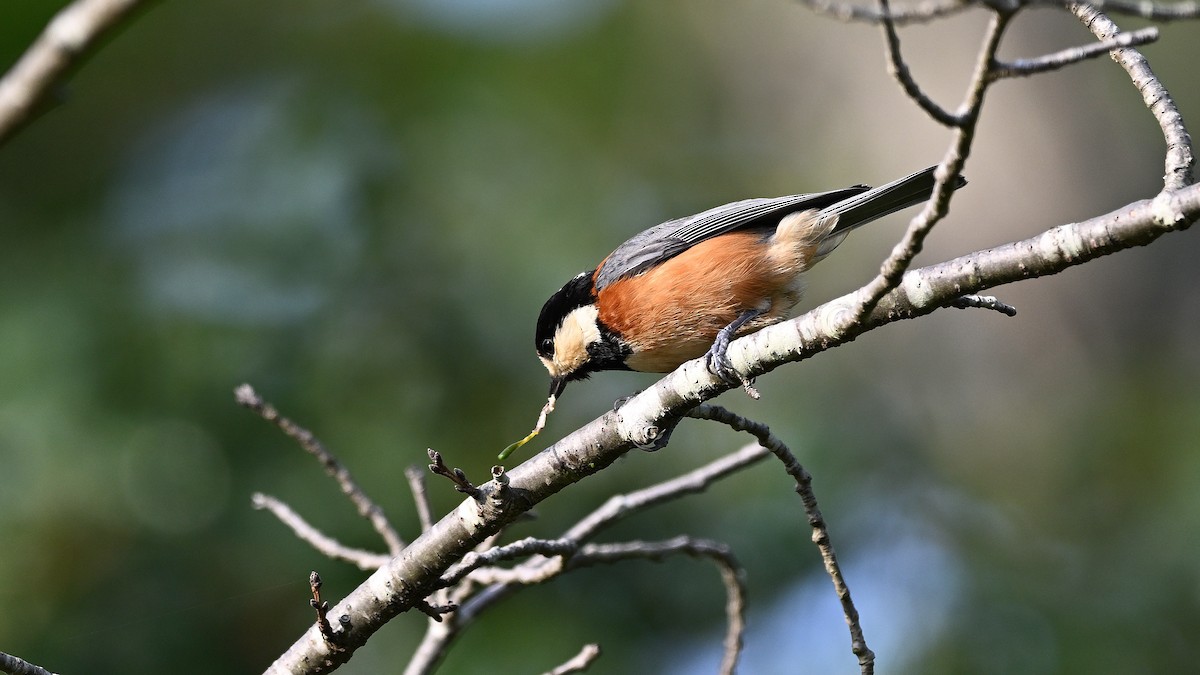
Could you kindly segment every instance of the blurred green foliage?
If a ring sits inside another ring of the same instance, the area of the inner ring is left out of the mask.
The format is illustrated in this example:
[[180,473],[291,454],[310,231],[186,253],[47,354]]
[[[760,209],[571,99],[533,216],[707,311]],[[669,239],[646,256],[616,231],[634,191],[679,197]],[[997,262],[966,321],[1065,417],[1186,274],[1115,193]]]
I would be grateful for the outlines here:
[[[307,572],[320,570],[334,599],[362,580],[362,572],[321,558],[248,502],[255,489],[278,496],[348,545],[381,546],[317,466],[280,434],[233,404],[232,388],[245,380],[331,447],[411,539],[417,525],[402,473],[432,446],[479,480],[498,450],[527,431],[544,397],[545,376],[530,346],[534,316],[547,294],[638,229],[726,201],[887,180],[938,160],[949,136],[921,117],[886,76],[877,30],[818,19],[791,3],[403,0],[343,2],[154,3],[70,78],[59,104],[0,151],[0,649],[66,674],[257,672],[308,627]],[[1184,672],[1200,658],[1200,361],[1193,343],[1200,321],[1195,236],[1183,233],[1062,275],[998,290],[1019,316],[953,311],[874,332],[844,348],[761,379],[762,404],[728,393],[725,403],[769,423],[809,465],[883,673]],[[993,89],[968,172],[973,181],[928,245],[926,263],[1024,236],[1154,194],[1163,142],[1119,68],[1100,61]],[[717,662],[723,600],[714,570],[693,560],[589,570],[519,595],[472,628],[446,662],[444,673],[540,672],[596,640],[605,650],[593,672],[712,672]],[[692,534],[730,541],[748,570],[752,608],[745,673],[856,672],[842,620],[783,472],[765,464],[710,491],[615,528],[611,539]],[[662,453],[636,454],[546,503],[514,536],[553,535],[612,494],[676,474],[745,441],[688,424]],[[981,16],[903,32],[920,79],[943,101],[952,101],[973,60]],[[866,280],[902,226],[895,218],[857,235],[813,275],[808,307]],[[1193,124],[1200,113],[1195,26],[1175,24],[1146,53]],[[571,387],[540,441],[550,442],[653,378],[610,373]],[[1039,11],[1013,26],[1004,57],[1033,56],[1090,40],[1070,18]],[[357,654],[345,673],[396,672],[420,637],[424,617],[400,616]],[[57,8],[54,3],[7,3],[0,11],[0,64],[12,64]],[[446,483],[431,483],[439,514],[458,502]]]

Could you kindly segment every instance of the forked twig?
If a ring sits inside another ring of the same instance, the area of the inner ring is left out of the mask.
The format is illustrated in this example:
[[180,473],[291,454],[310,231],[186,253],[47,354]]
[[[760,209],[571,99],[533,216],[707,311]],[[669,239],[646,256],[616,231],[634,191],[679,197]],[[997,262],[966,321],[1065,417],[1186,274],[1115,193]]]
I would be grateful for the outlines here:
[[629,542],[610,544],[587,544],[568,560],[568,569],[632,559],[661,560],[670,555],[681,553],[710,560],[718,566],[726,592],[726,634],[723,643],[723,656],[719,671],[723,675],[732,675],[736,670],[736,665],[742,649],[745,629],[745,586],[742,568],[727,545],[718,542],[683,536],[660,542]]
[[404,543],[385,515],[381,507],[374,503],[352,477],[348,469],[337,460],[311,432],[283,416],[269,403],[263,400],[249,384],[243,384],[234,391],[237,403],[251,410],[281,430],[321,463],[327,475],[335,479],[342,491],[355,506],[359,514],[368,520],[387,545],[389,553],[396,556],[404,547]]
[[[1153,72],[1144,56],[1134,48],[1122,48],[1110,52],[1112,59],[1124,69],[1143,98],[1144,103],[1158,122],[1167,145],[1165,161],[1164,192],[1176,191],[1193,184],[1194,155],[1191,137],[1184,124],[1182,115],[1166,88]],[[1083,4],[1068,4],[1070,11],[1100,40],[1109,40],[1121,35],[1119,28],[1095,6]]]
[[936,19],[960,13],[974,6],[974,3],[967,0],[925,0],[901,7],[889,7],[884,11],[866,4],[851,3],[840,0],[800,0],[803,4],[815,12],[828,15],[843,21],[853,21],[879,24],[886,15],[896,26],[931,22]]
[[827,527],[811,485],[812,477],[780,439],[771,433],[768,426],[738,415],[720,406],[708,404],[701,404],[687,414],[691,417],[714,421],[724,424],[737,431],[747,432],[756,437],[760,444],[774,455],[783,463],[785,470],[796,482],[796,491],[801,497],[809,524],[813,531],[812,540],[818,548],[827,573],[832,581],[850,631],[852,651],[858,658],[862,675],[869,675],[874,672],[874,654],[868,647],[860,625],[859,616],[840,568],[829,536]]
[[390,556],[347,546],[320,531],[305,520],[285,503],[271,496],[256,492],[251,496],[252,506],[256,509],[267,509],[294,532],[296,536],[329,558],[351,563],[364,570],[371,571],[377,569],[386,563]]
[[[407,675],[427,672],[439,661],[454,638],[486,609],[527,585],[543,583],[583,563],[586,558],[579,557],[585,542],[609,525],[659,504],[703,491],[714,482],[755,464],[771,455],[761,445],[751,444],[678,477],[627,494],[614,496],[574,525],[557,540],[527,538],[509,545],[468,553],[441,578],[440,587],[455,587],[453,597],[462,603],[454,615],[453,625],[440,624],[430,625],[406,671]],[[493,567],[497,563],[529,556],[533,558],[510,568]],[[483,590],[473,594],[475,583],[488,585]],[[725,661],[734,662],[728,649]],[[728,589],[727,571],[721,573]],[[740,618],[732,626],[742,626]],[[727,598],[736,597],[727,590]],[[740,600],[733,604],[745,604]]]
[[1119,34],[1092,44],[1065,49],[1053,54],[1031,59],[1022,59],[1006,62],[998,61],[993,64],[988,75],[990,81],[1006,78],[1030,76],[1055,70],[1106,54],[1115,49],[1144,45],[1156,41],[1160,37],[1157,27],[1149,27],[1135,32]]
[[918,85],[901,53],[900,41],[892,15],[889,0],[878,0],[878,20],[883,29],[888,58],[889,72],[898,82],[910,98],[931,117],[943,125],[950,127],[961,126],[964,120],[962,114],[952,114],[933,101]]

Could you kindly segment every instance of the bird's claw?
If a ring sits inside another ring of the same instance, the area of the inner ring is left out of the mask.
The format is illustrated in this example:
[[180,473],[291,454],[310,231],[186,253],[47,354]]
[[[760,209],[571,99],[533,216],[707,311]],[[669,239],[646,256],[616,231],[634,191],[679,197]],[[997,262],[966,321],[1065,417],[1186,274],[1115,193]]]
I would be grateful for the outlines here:
[[754,378],[746,378],[733,367],[724,350],[719,350],[720,340],[705,354],[705,363],[708,371],[731,387],[741,386],[752,399],[758,400],[761,394],[753,387]]

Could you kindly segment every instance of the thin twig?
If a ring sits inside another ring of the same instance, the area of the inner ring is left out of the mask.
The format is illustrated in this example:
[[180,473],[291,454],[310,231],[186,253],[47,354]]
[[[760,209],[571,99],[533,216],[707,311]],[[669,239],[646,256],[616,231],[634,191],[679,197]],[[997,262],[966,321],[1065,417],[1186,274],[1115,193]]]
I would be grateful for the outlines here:
[[960,126],[963,122],[962,116],[953,114],[944,109],[923,92],[915,80],[901,54],[900,40],[893,21],[888,0],[878,0],[879,10],[879,21],[883,29],[888,56],[889,72],[899,83],[909,97],[934,119],[945,126],[952,127]]
[[480,490],[469,481],[464,471],[456,467],[452,469],[446,465],[440,453],[432,449],[428,449],[427,452],[431,462],[428,466],[430,472],[447,478],[454,484],[455,490],[477,499],[480,495]]
[[584,646],[576,656],[550,671],[548,671],[543,675],[568,675],[585,671],[589,668],[593,661],[600,656],[601,652],[599,645],[592,643]]
[[[561,539],[582,543],[593,537],[601,530],[624,518],[665,502],[704,491],[711,484],[735,472],[746,468],[770,456],[769,452],[759,444],[750,444],[738,450],[682,475],[636,491],[611,497],[601,506],[579,521],[562,535]],[[518,587],[498,583],[490,586],[464,603],[458,614],[459,622],[464,625],[472,621],[485,609],[515,591]],[[515,567],[513,573],[529,579],[557,574],[562,566],[560,558],[536,558]]]
[[283,416],[269,403],[263,400],[249,384],[243,384],[234,391],[237,403],[251,410],[267,421],[273,424],[319,461],[328,475],[336,480],[341,490],[355,506],[359,514],[368,520],[387,545],[389,553],[394,556],[404,549],[405,544],[388,520],[381,507],[373,502],[351,476],[349,470],[336,459],[311,432]]
[[[449,568],[442,578],[441,585],[445,587],[454,585],[471,573],[482,567],[493,565],[499,562],[536,555],[549,556],[569,556],[575,553],[579,546],[577,542],[565,539],[552,540],[538,539],[530,537],[504,546],[499,546],[483,552],[471,552],[465,555],[462,560]],[[498,583],[521,583],[526,584],[537,583],[545,579],[516,575]]]
[[568,560],[568,570],[602,563],[609,564],[631,559],[662,560],[669,556],[681,553],[695,557],[707,558],[717,565],[726,591],[726,606],[727,628],[724,643],[724,654],[719,672],[725,675],[732,675],[736,670],[736,665],[742,649],[745,626],[745,589],[743,569],[727,545],[714,541],[682,536],[660,542],[645,542],[639,541],[608,544],[587,544]]
[[[1142,96],[1144,102],[1159,124],[1167,145],[1165,161],[1164,190],[1170,192],[1192,185],[1194,157],[1192,141],[1178,108],[1169,93],[1151,69],[1145,57],[1134,48],[1122,48],[1109,52],[1113,60],[1123,67]],[[1069,4],[1069,9],[1099,40],[1109,40],[1121,35],[1120,28],[1094,6],[1085,4]]]
[[[1200,3],[1191,0],[1182,2],[1163,2],[1140,0],[1095,0],[1087,4],[1099,10],[1157,21],[1167,22],[1200,18]],[[1064,7],[1063,0],[1022,0],[1025,4],[1045,6]],[[1070,9],[1070,3],[1065,4]]]
[[[565,567],[560,553],[566,552],[568,542],[575,542],[574,547],[586,541],[603,529],[621,519],[667,501],[703,491],[714,482],[765,459],[771,454],[759,444],[751,444],[678,477],[626,494],[613,496],[600,507],[571,527],[553,546],[562,546],[553,551],[546,549],[547,557],[536,557],[509,569],[476,570],[464,576],[456,566],[447,572],[456,576],[451,580],[444,574],[442,583],[458,581],[452,598],[461,602],[452,630],[442,625],[431,626],[414,656],[406,675],[428,672],[432,665],[439,661],[450,641],[486,609],[528,584],[544,582],[561,573]],[[471,597],[472,582],[489,583],[488,587]],[[497,563],[504,554],[494,549],[487,553],[497,558],[487,564]],[[473,563],[468,553],[459,564],[464,566]]]
[[55,675],[54,673],[20,658],[0,651],[0,671],[9,675]]
[[955,300],[950,306],[956,308],[962,309],[977,308],[993,310],[1011,317],[1016,315],[1017,311],[1016,308],[1001,301],[994,296],[972,295],[965,295]]
[[428,532],[431,528],[433,522],[431,508],[426,488],[424,471],[415,466],[410,466],[405,469],[405,476],[409,483],[422,532]]
[[[534,564],[506,570],[487,568],[486,575],[494,587],[518,588],[548,581],[567,571],[599,564],[610,564],[632,559],[660,560],[679,553],[711,559],[718,566],[726,592],[727,634],[724,642],[725,650],[721,673],[733,673],[742,646],[744,630],[745,592],[742,569],[727,545],[716,542],[683,536],[661,542],[634,541],[610,544],[587,544],[581,547],[575,542],[567,540],[539,540],[531,538],[482,553],[469,553],[443,577],[443,583],[453,584],[471,574],[479,574],[482,565],[530,555],[554,556],[552,560],[541,559]],[[460,613],[457,629],[463,628],[463,617]],[[454,635],[443,635],[442,639],[448,640]]]
[[324,555],[332,559],[348,562],[366,571],[372,571],[387,563],[390,556],[347,546],[330,537],[311,525],[285,503],[271,496],[260,493],[254,493],[251,498],[254,509],[267,509],[294,532],[296,536]]
[[432,604],[423,600],[414,603],[414,608],[426,615],[433,621],[439,623],[443,621],[443,615],[449,614],[457,609],[456,603]]
[[[975,4],[965,0],[925,0],[912,5],[887,9],[887,15],[896,26],[921,23],[928,23],[936,19],[961,13]],[[879,9],[868,5],[857,4],[835,0],[799,0],[806,6],[815,12],[828,15],[843,21],[854,21],[880,24],[884,16]]]
[[345,649],[340,644],[339,636],[334,631],[328,620],[328,601],[321,601],[320,590],[323,583],[321,578],[317,571],[312,571],[309,578],[311,595],[310,605],[316,612],[318,629],[328,646],[335,651],[341,651]]
[[429,621],[423,637],[403,671],[403,675],[425,675],[432,672],[437,665],[444,657],[453,638],[457,636],[461,630],[456,616],[452,615],[442,622]]
[[[966,95],[956,122],[954,140],[936,172],[937,181],[930,199],[920,213],[912,219],[902,238],[881,265],[879,274],[870,282],[859,290],[860,303],[855,312],[847,317],[847,325],[859,325],[884,296],[898,286],[904,274],[922,248],[924,240],[932,229],[948,212],[952,190],[947,189],[960,175],[974,138],[975,129],[989,80],[988,75],[998,49],[1000,40],[1012,14],[993,13]],[[889,37],[895,34],[888,21],[884,21],[885,29]],[[900,58],[897,45],[894,58]],[[888,0],[879,0],[882,5]],[[913,98],[919,105],[921,100]]]
[[1155,26],[1128,33],[1123,33],[1096,43],[1064,49],[1056,53],[1032,59],[1022,59],[1006,62],[998,61],[993,64],[988,75],[990,81],[1006,78],[1029,76],[1052,71],[1089,59],[1104,55],[1115,49],[1144,45],[1158,40],[1160,33]]
[[66,76],[69,70],[90,52],[103,36],[115,29],[141,4],[140,0],[78,0],[63,9],[54,17],[35,41],[0,81],[0,146],[37,115],[55,88]]
[[[812,11],[841,20],[877,24],[881,24],[886,16],[897,26],[928,23],[940,18],[954,15],[986,3],[963,0],[926,0],[898,7],[889,7],[884,13],[876,7],[839,0],[799,0]],[[1200,18],[1200,3],[1192,0],[1181,2],[1163,2],[1139,0],[1096,0],[1087,3],[1100,10],[1157,21],[1168,22]],[[1064,0],[1021,0],[1022,5],[1064,8]]]
[[711,484],[735,472],[748,467],[768,457],[770,453],[759,444],[749,444],[736,451],[677,477],[636,491],[611,497],[600,507],[580,520],[564,534],[563,538],[581,542],[586,541],[602,529],[625,517],[665,502],[705,491]]
[[780,439],[770,432],[767,426],[736,414],[720,406],[701,404],[687,414],[691,417],[715,421],[726,425],[737,431],[745,431],[755,436],[761,445],[777,457],[784,465],[786,471],[796,482],[796,490],[802,500],[809,524],[813,531],[812,539],[818,548],[827,573],[832,581],[850,631],[853,652],[858,658],[862,675],[871,675],[874,671],[874,654],[868,647],[860,625],[859,616],[840,568],[828,533],[828,529],[811,486],[812,477]]

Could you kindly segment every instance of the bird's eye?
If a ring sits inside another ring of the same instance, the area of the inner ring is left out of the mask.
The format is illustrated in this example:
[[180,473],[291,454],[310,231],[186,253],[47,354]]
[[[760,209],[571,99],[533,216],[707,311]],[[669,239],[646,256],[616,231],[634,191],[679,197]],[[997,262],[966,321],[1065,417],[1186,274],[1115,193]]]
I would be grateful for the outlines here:
[[553,351],[554,343],[552,339],[546,338],[541,341],[540,346],[542,352],[547,353],[552,353]]

